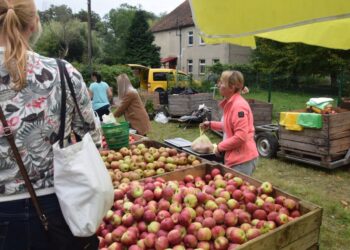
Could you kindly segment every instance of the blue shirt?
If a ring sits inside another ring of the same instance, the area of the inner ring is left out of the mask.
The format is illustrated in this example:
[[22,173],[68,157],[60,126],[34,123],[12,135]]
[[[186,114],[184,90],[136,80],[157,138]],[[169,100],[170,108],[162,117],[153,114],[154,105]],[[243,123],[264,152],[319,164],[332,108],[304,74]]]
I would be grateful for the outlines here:
[[100,83],[95,82],[91,84],[89,88],[90,90],[93,94],[92,106],[95,111],[100,108],[102,107],[110,104],[108,99],[107,92],[109,85],[105,82],[101,81]]

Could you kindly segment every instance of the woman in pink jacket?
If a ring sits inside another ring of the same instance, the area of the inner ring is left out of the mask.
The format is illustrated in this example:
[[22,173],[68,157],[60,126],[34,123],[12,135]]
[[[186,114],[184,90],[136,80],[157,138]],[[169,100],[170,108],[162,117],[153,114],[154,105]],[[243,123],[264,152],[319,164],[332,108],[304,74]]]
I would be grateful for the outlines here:
[[202,128],[206,129],[210,128],[214,130],[223,131],[225,135],[222,142],[220,142],[214,150],[217,155],[224,153],[225,155],[225,165],[233,168],[238,171],[251,176],[257,165],[258,153],[254,139],[254,135],[255,131],[253,123],[253,115],[249,105],[245,99],[239,94],[244,87],[244,78],[241,72],[237,71],[224,71],[221,76],[218,85],[220,93],[225,99],[219,104],[223,110],[223,119],[221,122],[213,121],[207,121],[201,124]]

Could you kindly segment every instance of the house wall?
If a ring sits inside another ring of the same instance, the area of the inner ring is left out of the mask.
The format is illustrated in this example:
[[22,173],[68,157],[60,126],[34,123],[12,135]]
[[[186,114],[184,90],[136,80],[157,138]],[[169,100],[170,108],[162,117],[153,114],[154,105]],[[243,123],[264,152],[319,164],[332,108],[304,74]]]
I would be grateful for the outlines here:
[[[161,58],[170,57],[178,57],[178,69],[187,73],[191,73],[195,79],[203,78],[205,74],[200,72],[200,60],[205,60],[205,66],[210,66],[214,64],[214,60],[219,60],[222,64],[243,63],[248,63],[251,52],[250,48],[226,44],[217,44],[213,45],[207,44],[200,44],[200,39],[198,30],[194,26],[182,28],[176,32],[176,30],[172,30],[157,32],[154,33],[156,45],[162,47],[160,52]],[[193,32],[193,44],[189,46],[189,32]],[[188,64],[189,60],[192,60],[192,72],[189,72],[189,68]],[[180,33],[181,35],[181,46],[180,43]],[[181,48],[181,54],[180,51],[180,46]]]

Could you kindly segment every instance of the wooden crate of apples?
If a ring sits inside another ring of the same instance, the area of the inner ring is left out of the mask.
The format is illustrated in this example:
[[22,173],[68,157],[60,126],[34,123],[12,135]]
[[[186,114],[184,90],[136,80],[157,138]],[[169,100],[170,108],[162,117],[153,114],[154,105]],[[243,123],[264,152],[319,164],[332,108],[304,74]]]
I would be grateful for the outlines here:
[[[117,151],[113,150],[101,150],[100,153],[103,160],[111,176],[114,186],[116,187],[121,183],[128,183],[131,181],[162,174],[173,171],[195,166],[201,164],[201,160],[195,156],[187,153],[178,151],[174,148],[164,147],[159,143],[153,146],[147,146],[151,141],[144,142],[136,145],[132,145],[128,148],[124,147]],[[157,145],[161,145],[159,148],[153,147]]]
[[300,249],[307,249],[318,243],[318,234],[320,229],[322,209],[310,203],[301,200],[273,188],[269,182],[262,183],[224,167],[206,164],[200,166],[171,173],[155,178],[148,178],[141,182],[135,181],[120,184],[115,191],[115,202],[113,207],[106,215],[103,222],[97,232],[100,242],[100,250],[127,249],[133,250],[148,249],[162,250],[167,249],[196,249],[213,250],[252,249],[260,250],[273,249],[289,249],[295,245]]

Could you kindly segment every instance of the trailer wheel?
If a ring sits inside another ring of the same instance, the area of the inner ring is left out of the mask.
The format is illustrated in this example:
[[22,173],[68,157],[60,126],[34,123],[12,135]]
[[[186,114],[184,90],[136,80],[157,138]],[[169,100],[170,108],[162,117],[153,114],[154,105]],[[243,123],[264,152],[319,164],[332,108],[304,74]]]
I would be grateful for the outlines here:
[[256,137],[257,150],[258,150],[260,156],[266,158],[270,158],[275,157],[279,146],[278,141],[275,135],[271,133],[265,132],[261,132],[263,133],[258,133]]

